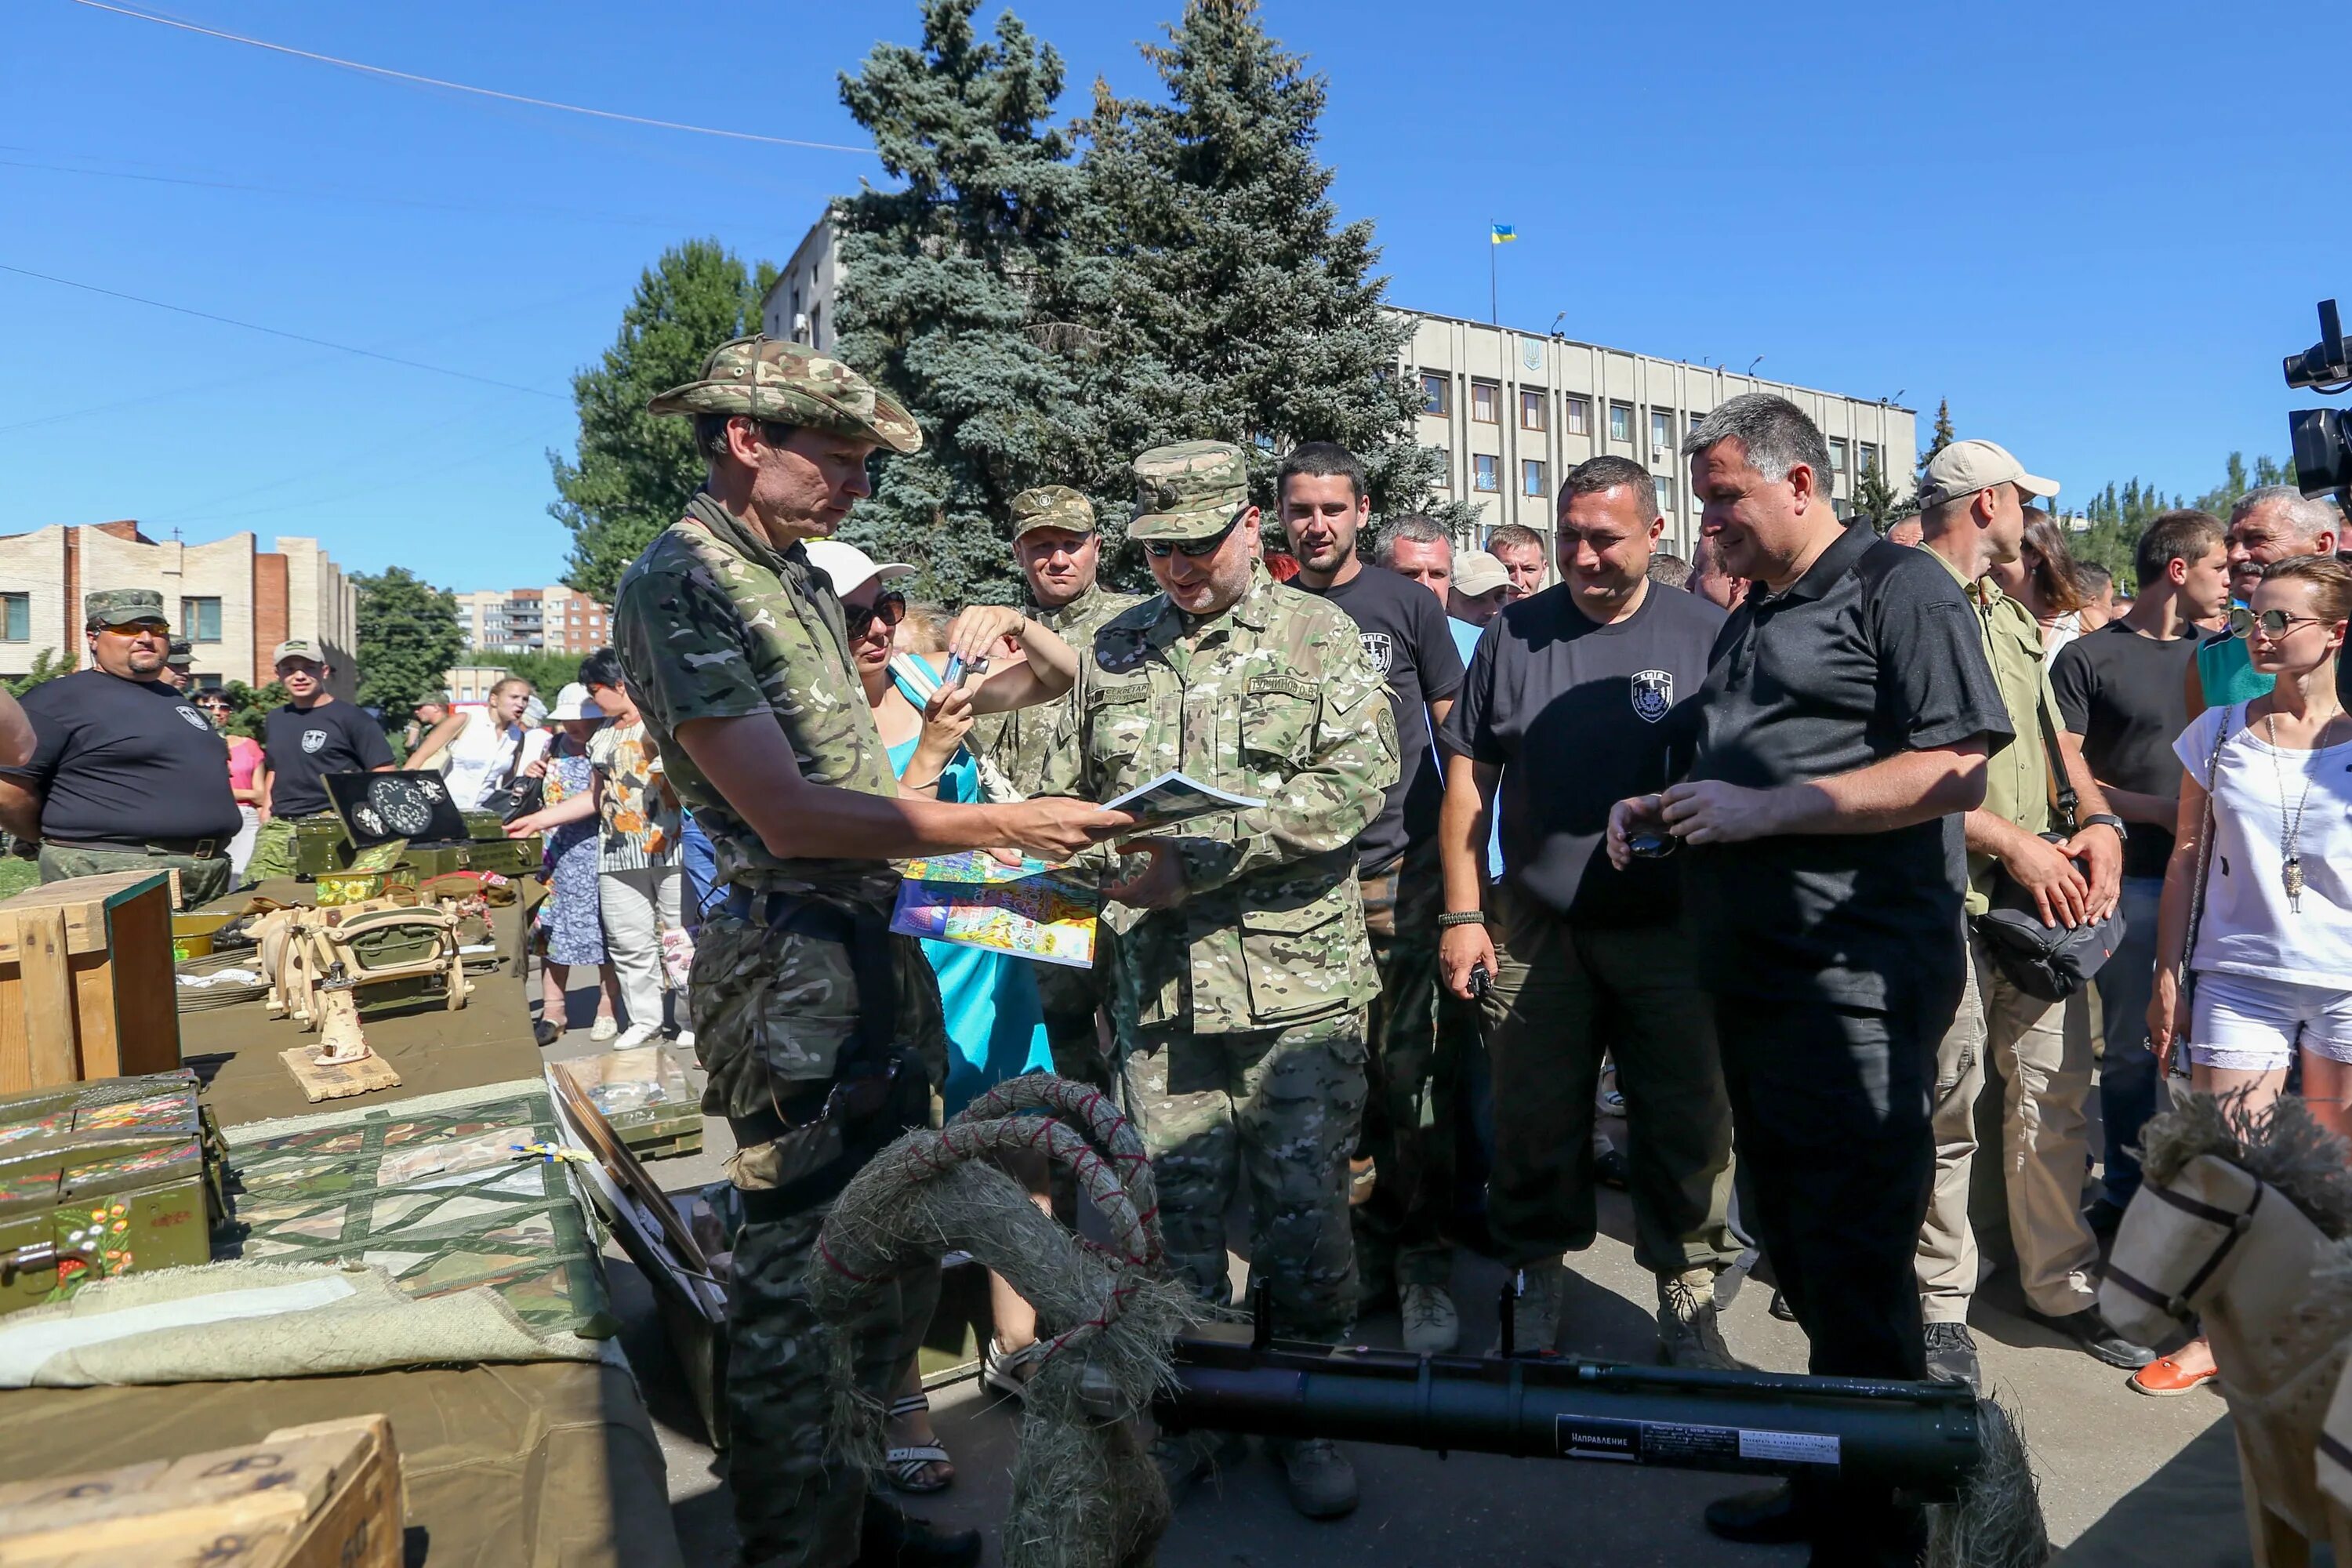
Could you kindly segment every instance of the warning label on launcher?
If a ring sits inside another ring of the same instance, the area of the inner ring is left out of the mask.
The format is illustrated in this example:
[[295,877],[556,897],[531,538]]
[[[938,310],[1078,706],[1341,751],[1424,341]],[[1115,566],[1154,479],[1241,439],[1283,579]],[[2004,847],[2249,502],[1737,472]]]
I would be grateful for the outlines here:
[[1794,1464],[1837,1466],[1840,1461],[1840,1439],[1834,1436],[1678,1423],[1636,1421],[1563,1415],[1557,1421],[1559,1453],[1565,1458],[1695,1468],[1721,1469],[1777,1468]]

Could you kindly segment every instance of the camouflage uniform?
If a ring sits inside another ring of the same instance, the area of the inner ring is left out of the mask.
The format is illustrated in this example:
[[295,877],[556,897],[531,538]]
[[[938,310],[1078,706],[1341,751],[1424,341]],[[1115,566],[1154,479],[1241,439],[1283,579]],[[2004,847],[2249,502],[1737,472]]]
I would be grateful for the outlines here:
[[[1389,704],[1354,626],[1338,608],[1277,584],[1255,562],[1248,591],[1220,615],[1195,621],[1160,595],[1109,620],[1088,648],[1041,780],[1047,790],[1104,801],[1172,769],[1266,804],[1244,813],[1193,819],[1175,837],[1187,895],[1171,910],[1115,909],[1126,1098],[1153,1160],[1171,1265],[1201,1299],[1228,1303],[1223,1220],[1238,1184],[1251,1195],[1253,1270],[1271,1282],[1275,1327],[1286,1336],[1335,1342],[1354,1310],[1355,1278],[1347,1201],[1348,1165],[1365,1098],[1365,1005],[1378,992],[1354,873],[1354,842],[1398,774],[1398,740]],[[1183,540],[1213,536],[1246,501],[1245,469],[1235,447],[1191,442],[1146,453],[1135,465],[1143,498],[1131,536]]]
[[[1108,999],[1108,977],[1115,970],[1114,937],[1106,928],[1098,932],[1097,964],[1091,969],[1034,963],[1037,984],[1057,1074],[1108,1089],[1108,1070],[1101,1053],[1096,1018]],[[994,764],[1024,796],[1041,795],[1046,748],[1063,719],[1065,703],[1052,703],[978,718],[967,744],[975,754]],[[1096,532],[1097,521],[1091,501],[1069,486],[1048,485],[1020,492],[1010,503],[1014,540],[1037,528],[1055,527],[1083,534]],[[1076,598],[1055,609],[1029,606],[1029,616],[1083,652],[1102,625],[1142,600],[1090,584]]]
[[[718,882],[760,892],[791,893],[826,909],[887,917],[898,879],[887,861],[777,858],[674,741],[677,726],[695,719],[772,715],[811,784],[893,797],[898,788],[849,658],[841,603],[798,543],[781,552],[705,492],[625,573],[615,596],[615,648],[672,785],[714,845]],[[780,1216],[746,1219],[735,1244],[727,1398],[732,1434],[729,1470],[745,1563],[831,1566],[856,1558],[866,1479],[830,1451],[825,1333],[809,1308],[805,1279],[830,1199]],[[720,909],[703,921],[689,983],[698,1055],[709,1076],[704,1112],[746,1120],[820,1099],[860,1017],[850,951],[845,944],[781,929]],[[797,345],[753,337],[721,345],[706,363],[701,379],[654,399],[654,413],[737,413],[836,431],[907,453],[921,444],[912,418],[845,366]],[[913,1279],[853,1335],[858,1377],[870,1393],[887,1398],[928,1324],[938,1289],[935,1271]],[[894,1042],[915,1049],[935,1083],[944,1079],[946,1044],[935,981],[915,942],[890,937],[898,1000]],[[774,1143],[753,1142],[730,1165],[733,1185],[751,1194],[779,1186]]]

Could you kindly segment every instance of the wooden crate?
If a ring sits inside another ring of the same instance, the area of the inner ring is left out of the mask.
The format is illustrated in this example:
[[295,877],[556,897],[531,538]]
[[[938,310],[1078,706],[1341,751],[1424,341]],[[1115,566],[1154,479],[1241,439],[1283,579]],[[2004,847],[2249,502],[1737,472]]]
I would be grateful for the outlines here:
[[0,902],[0,1094],[90,1079],[170,1071],[182,1065],[173,946],[171,880],[167,873],[132,871],[50,882]]
[[152,1568],[399,1568],[404,1560],[404,1517],[399,1458],[388,1419],[377,1415],[277,1430],[257,1444],[73,1476],[0,1484],[0,1568],[87,1568],[131,1563]]

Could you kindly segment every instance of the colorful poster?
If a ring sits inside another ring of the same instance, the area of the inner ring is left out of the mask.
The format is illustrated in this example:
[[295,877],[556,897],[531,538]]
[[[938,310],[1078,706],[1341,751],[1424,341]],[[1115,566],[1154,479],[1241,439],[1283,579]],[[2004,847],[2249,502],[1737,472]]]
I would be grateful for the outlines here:
[[976,947],[1033,960],[1077,967],[1092,967],[1101,897],[1090,878],[1043,869],[1012,881],[908,879],[902,883],[890,929],[896,932]]

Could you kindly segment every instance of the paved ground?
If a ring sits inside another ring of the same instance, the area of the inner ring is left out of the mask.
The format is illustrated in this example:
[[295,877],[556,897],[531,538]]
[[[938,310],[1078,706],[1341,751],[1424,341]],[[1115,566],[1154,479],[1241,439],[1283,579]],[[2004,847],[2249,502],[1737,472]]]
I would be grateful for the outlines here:
[[[1737,1478],[1356,1447],[1364,1502],[1347,1521],[1314,1525],[1290,1511],[1271,1463],[1257,1456],[1185,1500],[1160,1552],[1164,1568],[1408,1568],[1468,1563],[1566,1568],[1570,1564],[1800,1563],[1799,1550],[1727,1547],[1705,1534],[1697,1515],[1706,1500],[1756,1483]],[[2248,1563],[2225,1410],[2209,1391],[2159,1402],[2131,1394],[2123,1373],[2101,1366],[2020,1316],[2013,1278],[2000,1275],[1979,1293],[1973,1324],[1992,1388],[2021,1422],[2034,1457],[2051,1533],[2069,1562],[2095,1568],[2161,1562],[2172,1568]],[[627,1324],[623,1342],[643,1382],[669,1463],[672,1509],[689,1565],[723,1568],[734,1562],[728,1492],[654,1319],[648,1286],[616,1255],[612,1267],[614,1300]],[[1646,1361],[1654,1342],[1652,1282],[1632,1261],[1630,1213],[1621,1194],[1606,1193],[1602,1237],[1575,1263],[1560,1349],[1592,1355]],[[992,1527],[1003,1506],[1017,1415],[969,1382],[933,1394],[940,1433],[960,1470],[953,1489],[909,1506],[943,1525]],[[1767,1315],[1768,1290],[1759,1285],[1735,1293],[1724,1327],[1735,1353],[1766,1370],[1802,1371],[1802,1336]],[[1465,1321],[1465,1350],[1493,1342],[1500,1269],[1465,1253],[1454,1281]],[[706,1152],[651,1167],[667,1189],[681,1193],[719,1177],[729,1139],[724,1122],[709,1122]],[[601,1050],[578,1029],[547,1051],[552,1059]],[[1368,1342],[1396,1344],[1392,1316],[1365,1325]],[[570,1016],[593,1016],[583,994]]]

